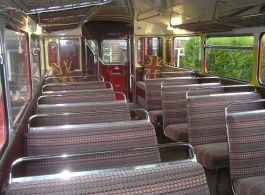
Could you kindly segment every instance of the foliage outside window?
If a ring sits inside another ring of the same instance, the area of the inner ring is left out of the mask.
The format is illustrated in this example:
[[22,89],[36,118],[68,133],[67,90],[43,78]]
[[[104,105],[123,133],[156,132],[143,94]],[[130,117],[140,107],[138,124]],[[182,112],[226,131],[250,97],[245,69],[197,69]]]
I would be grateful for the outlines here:
[[265,36],[264,36],[265,34],[263,34],[261,38],[260,51],[261,49],[260,64],[260,70],[259,79],[262,84],[265,84]]
[[20,115],[21,111],[25,106],[31,95],[30,77],[29,64],[28,55],[29,57],[28,46],[28,41],[26,37],[26,34],[7,29],[5,29],[5,33],[4,40],[6,48],[6,61],[5,59],[6,64],[8,80],[7,84],[9,87],[10,94],[9,94],[11,105],[11,110],[12,114],[10,119],[14,126]]
[[117,63],[120,64],[125,63],[123,62],[127,61],[127,41],[125,40],[103,40],[102,45],[102,59],[105,64]]
[[201,40],[199,36],[194,36],[190,37],[175,37],[174,40],[174,65],[178,67],[186,68],[195,70],[199,70],[200,68],[201,54],[200,47],[201,49]]
[[145,55],[150,55],[163,57],[162,54],[163,48],[162,46],[163,42],[161,38],[153,37],[147,38],[143,37],[139,39],[138,38],[137,48],[137,52],[138,62],[140,65],[144,65],[145,63]]
[[248,82],[251,80],[253,63],[253,54],[254,36],[242,36],[240,37],[212,37],[208,38],[206,48],[207,72],[207,73],[211,74],[225,77],[244,81]]

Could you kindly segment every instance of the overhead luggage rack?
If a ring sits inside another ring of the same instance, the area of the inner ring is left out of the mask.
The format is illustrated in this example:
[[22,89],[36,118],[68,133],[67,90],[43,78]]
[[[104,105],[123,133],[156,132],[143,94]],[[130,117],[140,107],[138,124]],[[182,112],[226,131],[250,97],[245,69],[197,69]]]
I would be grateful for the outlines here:
[[265,20],[265,14],[263,13],[259,14],[241,17],[227,18],[221,18],[214,20],[198,21],[200,22],[189,23],[176,25],[172,25],[173,28],[185,29],[186,30],[196,32],[204,32],[204,33],[208,32],[227,31],[231,31],[231,30],[243,27],[251,27],[260,26],[260,24],[264,24]]
[[80,25],[85,21],[86,21],[99,11],[103,6],[112,0],[77,0],[73,2],[69,0],[62,1],[56,0],[50,0],[46,1],[36,0],[38,1],[32,0],[27,1],[23,0],[21,1],[19,0],[11,0],[15,3],[27,14],[38,24],[43,27],[43,29],[47,32],[76,28]]
[[59,0],[51,0],[47,1],[37,0],[11,0],[15,3],[27,14],[35,14],[47,12],[60,11],[72,9],[81,8],[92,6],[104,5],[105,4],[111,2],[111,0],[75,0],[75,2],[68,0],[61,1]]

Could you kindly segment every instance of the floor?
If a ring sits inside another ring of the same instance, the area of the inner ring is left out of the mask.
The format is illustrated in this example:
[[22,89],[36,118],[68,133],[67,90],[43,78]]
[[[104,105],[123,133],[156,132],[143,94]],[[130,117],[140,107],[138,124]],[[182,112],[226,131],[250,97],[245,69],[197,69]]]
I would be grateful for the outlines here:
[[[220,179],[218,183],[217,180],[217,171],[209,170],[205,169],[205,173],[210,192],[211,195],[233,195],[231,188],[228,168],[224,169],[220,169]],[[189,157],[187,151],[185,147],[172,147],[170,148],[164,148],[160,149],[160,154],[162,162],[185,159]],[[161,132],[157,132],[158,138],[158,143],[161,144],[166,143],[170,143],[171,141],[165,137],[161,136]],[[137,104],[133,103],[129,103],[130,108],[134,109],[136,108],[140,108]],[[140,113],[137,113],[138,117],[140,114],[140,118],[145,118],[143,113],[139,114]]]

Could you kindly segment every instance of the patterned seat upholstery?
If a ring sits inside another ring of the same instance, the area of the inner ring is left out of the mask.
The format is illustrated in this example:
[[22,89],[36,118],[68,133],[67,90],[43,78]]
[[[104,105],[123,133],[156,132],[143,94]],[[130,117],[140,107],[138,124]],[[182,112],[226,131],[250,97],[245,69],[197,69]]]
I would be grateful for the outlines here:
[[[72,78],[76,80],[76,82],[92,81],[104,81],[104,78],[100,75],[96,75],[92,74],[94,75],[90,74],[92,75],[86,75],[80,76],[82,75],[76,76],[71,76]],[[49,76],[45,78],[45,84],[52,83],[58,83],[58,79],[60,79],[60,77],[57,77]],[[67,83],[67,80],[66,81]]]
[[[146,110],[147,110],[150,116],[150,119],[153,124],[157,124],[157,122],[160,122],[162,118],[162,108],[161,89],[161,83],[167,79],[165,78],[159,78],[155,79],[147,79],[145,80],[146,86],[145,94],[146,106]],[[178,80],[180,84],[184,84],[188,82],[196,83],[196,80],[187,79],[193,77],[186,77],[188,78],[182,77],[180,78],[183,78]],[[150,111],[156,111],[154,112],[149,112]],[[160,113],[159,111],[160,109]]]
[[[89,152],[108,151],[116,149],[157,145],[157,140],[154,127],[151,123],[145,120],[137,120],[135,121],[128,121],[108,123],[84,124],[79,125],[39,127],[31,128],[26,136],[27,144],[27,156],[52,155]],[[79,171],[101,169],[125,166],[131,166],[156,163],[160,162],[159,150],[156,148],[136,150],[125,151],[121,151],[113,153],[103,153],[71,158],[69,159],[49,159],[28,163],[28,169],[29,175],[34,175],[60,173],[64,170],[75,171]]]
[[102,93],[107,92],[112,90],[114,89],[103,88],[105,89],[80,89],[82,90],[77,89],[73,90],[57,91],[48,91],[42,92],[42,95],[64,95],[79,94],[90,93],[97,92],[95,93],[104,92]]
[[5,191],[6,195],[25,193],[24,194],[90,194],[107,194],[105,193],[116,195],[125,194],[129,195],[142,194],[173,194],[177,195],[186,194],[192,194],[209,195],[209,190],[203,168],[200,164],[193,162],[186,163],[169,165],[165,165],[140,169],[126,170],[104,173],[93,175],[78,176],[72,177],[66,180],[62,178],[58,179],[48,179],[37,181],[20,182],[12,183]]
[[92,102],[75,103],[63,104],[50,104],[38,105],[38,106],[35,111],[35,114],[39,114],[58,113],[62,113],[71,112],[71,113],[75,112],[102,111],[121,110],[129,110],[129,107],[127,102],[123,100],[114,100],[116,101],[112,101]]
[[[229,142],[228,143],[230,153],[229,154],[229,159],[230,176],[232,181],[232,185],[236,194],[254,195],[261,195],[265,194],[265,178],[264,174],[265,166],[265,119],[265,111],[263,106],[264,100],[260,101],[237,104],[230,104],[227,108],[226,120],[227,124],[227,134]],[[245,108],[245,111],[234,111],[239,109],[237,107]],[[257,110],[252,111],[248,108],[251,107],[251,109],[256,108]]]
[[105,101],[112,101],[116,100],[114,91],[112,90],[114,89],[105,89],[104,91],[102,90],[89,90],[89,92],[84,92],[80,94],[75,94],[55,95],[48,95],[40,96],[38,99],[38,105],[43,104],[47,104],[66,103],[85,102]]
[[44,115],[33,115],[29,125],[32,127],[38,127],[45,126],[62,125],[83,124],[95,123],[106,122],[113,122],[131,120],[130,112],[129,109],[127,110],[116,110],[106,111],[86,112],[64,113],[58,114],[56,113]]
[[162,114],[162,110],[153,110],[148,112],[150,120],[153,124],[161,124],[163,123]]
[[97,89],[106,88],[105,83],[106,82],[100,81],[88,81],[86,82],[81,82],[63,83],[53,83],[44,85],[42,89],[44,93],[44,91],[59,91],[72,90],[76,90],[76,89],[80,90],[93,89]]
[[[163,81],[162,92],[162,102],[163,118],[164,132],[165,136],[175,141],[188,141],[187,118],[187,113],[186,92],[191,88],[196,88],[205,86],[204,84],[200,84],[182,85],[167,86],[166,80],[164,83]],[[221,88],[203,88],[197,93],[206,93],[223,92],[225,91]],[[210,84],[207,84],[207,86],[216,86],[221,85],[218,83],[214,83]]]
[[194,147],[195,153],[198,158],[198,162],[202,164],[205,167],[213,170],[228,167],[228,152],[226,140],[227,140],[226,132],[225,113],[225,109],[226,105],[232,102],[248,100],[256,100],[261,98],[260,94],[253,92],[243,92],[239,93],[224,93],[220,94],[208,95],[189,96],[189,92],[187,99],[188,128],[189,143]]

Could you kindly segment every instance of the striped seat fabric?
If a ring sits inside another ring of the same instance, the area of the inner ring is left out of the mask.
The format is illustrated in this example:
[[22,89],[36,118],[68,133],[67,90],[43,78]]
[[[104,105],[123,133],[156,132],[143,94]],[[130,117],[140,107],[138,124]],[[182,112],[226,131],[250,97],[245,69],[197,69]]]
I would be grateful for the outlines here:
[[119,195],[123,194],[130,195],[143,194],[141,195],[154,194],[175,194],[173,195],[192,194],[209,195],[209,191],[204,171],[201,165],[195,162],[189,162],[187,163],[164,165],[146,168],[129,170],[115,171],[93,175],[75,176],[68,179],[61,178],[59,179],[48,179],[36,181],[16,182],[9,185],[5,190],[5,195],[18,194],[27,194],[31,195],[42,194],[107,194]]
[[95,89],[106,88],[105,83],[106,82],[100,81],[88,81],[86,82],[81,82],[63,83],[53,83],[44,85],[42,89],[44,93],[44,91],[59,91],[70,90],[74,90],[78,89],[78,90]]
[[[205,86],[217,86],[221,84],[217,83],[202,84],[180,85],[168,86],[164,81],[162,88],[162,102],[163,118],[164,132],[165,136],[175,141],[188,141],[187,118],[187,113],[186,92],[191,88],[197,88]],[[222,88],[203,88],[200,90],[198,90],[198,93],[208,93],[223,92]]]
[[86,93],[95,93],[104,92],[102,93],[110,91],[112,89],[106,88],[102,88],[104,89],[84,89],[78,90],[80,89],[71,90],[55,91],[46,91],[42,92],[42,95],[60,95],[75,94],[81,94],[79,95]]
[[[265,195],[265,177],[264,173],[265,169],[265,111],[263,106],[264,100],[260,101],[252,102],[247,102],[239,104],[230,104],[227,108],[226,118],[227,126],[227,134],[229,142],[228,143],[229,149],[230,173],[233,187],[236,194],[255,195]],[[245,111],[234,111],[239,109],[238,107],[245,108]],[[248,109],[250,107],[255,107],[257,110],[252,111]]]
[[56,113],[75,112],[102,111],[121,110],[129,110],[129,107],[126,101],[122,100],[117,100],[116,101],[112,101],[92,102],[75,103],[61,104],[48,104],[38,105],[38,106],[35,111],[35,114],[39,114]]
[[55,95],[48,95],[40,96],[38,99],[38,105],[41,104],[50,104],[63,103],[86,102],[105,101],[107,100],[112,101],[116,100],[114,91],[112,90],[114,89],[107,89],[103,91],[97,91],[99,90],[94,91],[90,91],[87,93],[85,92],[81,94]]
[[[145,80],[146,86],[145,92],[146,104],[146,110],[147,110],[150,117],[151,122],[154,124],[162,123],[162,107],[161,88],[161,83],[167,79],[165,78],[159,78],[157,79],[147,79]],[[197,83],[197,81],[192,79],[189,79],[193,77],[180,77],[178,81],[179,84],[192,83]],[[177,82],[176,80],[175,83]]]
[[[76,80],[76,82],[92,81],[104,81],[104,78],[100,75],[83,75],[85,76],[78,75],[80,76],[71,76],[72,78]],[[61,78],[59,77],[55,77],[49,76],[45,78],[45,84],[52,83],[58,83],[58,78]]]
[[93,123],[108,122],[113,122],[131,120],[130,111],[128,110],[114,110],[110,111],[104,111],[88,112],[84,112],[62,113],[58,113],[60,114],[55,113],[44,115],[43,114],[37,115],[33,115],[29,125],[32,127],[50,126],[59,125],[64,125],[85,124]]
[[194,148],[195,153],[198,161],[200,163],[205,167],[213,170],[228,167],[228,155],[226,130],[225,115],[225,108],[229,103],[238,101],[251,100],[256,100],[261,98],[260,94],[253,92],[244,92],[240,93],[224,93],[220,94],[191,96],[188,95],[187,100],[188,128],[189,142]]
[[[40,127],[33,128],[26,134],[27,146],[27,156],[52,155],[75,153],[94,152],[126,148],[140,147],[157,145],[157,139],[155,133],[154,126],[149,122],[145,120],[137,120],[133,121],[127,121],[108,123],[101,123],[62,126]],[[85,156],[80,156],[69,159],[51,159],[38,161],[29,163],[28,166],[29,175],[34,175],[60,173],[64,170],[75,171],[79,171],[101,169],[125,166],[131,166],[156,163],[160,163],[160,157],[158,149],[144,149],[140,150],[122,151],[112,153],[104,153]]]
[[192,70],[188,70],[185,68],[178,67],[170,65],[164,64],[162,64],[162,67],[161,72],[175,72],[186,71],[190,71],[194,73],[194,71]]

